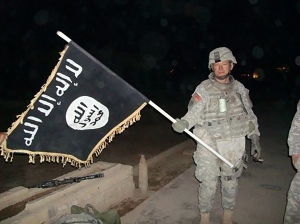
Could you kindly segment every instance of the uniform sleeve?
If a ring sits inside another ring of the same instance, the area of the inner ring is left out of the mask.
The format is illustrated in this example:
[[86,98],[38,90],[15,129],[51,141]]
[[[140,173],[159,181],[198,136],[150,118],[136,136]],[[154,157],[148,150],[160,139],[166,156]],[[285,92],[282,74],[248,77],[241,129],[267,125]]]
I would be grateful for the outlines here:
[[248,89],[244,87],[244,85],[238,82],[239,85],[238,90],[239,94],[241,95],[241,99],[245,109],[248,115],[249,125],[249,132],[247,135],[248,139],[251,135],[255,134],[259,136],[260,136],[258,121],[257,117],[256,116],[253,111],[253,105],[249,95],[249,91]]
[[298,102],[297,111],[293,119],[290,130],[289,131],[288,139],[289,151],[289,155],[298,154],[300,153],[300,101]]
[[188,111],[181,119],[188,121],[189,125],[189,129],[193,127],[197,124],[201,124],[202,123],[201,114],[203,114],[203,111],[207,103],[208,95],[203,86],[200,84],[195,90],[192,96],[188,105]]

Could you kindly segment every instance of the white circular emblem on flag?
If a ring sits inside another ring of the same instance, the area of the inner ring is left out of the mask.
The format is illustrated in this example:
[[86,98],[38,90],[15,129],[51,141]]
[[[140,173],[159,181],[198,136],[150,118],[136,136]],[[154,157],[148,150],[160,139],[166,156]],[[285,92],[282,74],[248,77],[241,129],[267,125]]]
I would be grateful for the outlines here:
[[66,121],[69,127],[76,130],[84,130],[97,129],[102,127],[106,125],[108,121],[109,117],[109,111],[107,107],[99,102],[93,98],[88,96],[81,96],[74,100],[70,105],[67,110],[66,115]]

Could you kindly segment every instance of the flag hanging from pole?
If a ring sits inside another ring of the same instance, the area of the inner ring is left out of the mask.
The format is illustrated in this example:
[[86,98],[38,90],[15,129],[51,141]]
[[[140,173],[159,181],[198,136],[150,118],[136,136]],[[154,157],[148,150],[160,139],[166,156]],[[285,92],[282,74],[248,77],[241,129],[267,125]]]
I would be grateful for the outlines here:
[[114,137],[132,124],[140,119],[140,111],[149,101],[146,97],[122,79],[108,68],[71,40],[63,51],[58,63],[45,83],[31,101],[27,108],[10,127],[7,132],[8,136],[1,146],[1,155],[8,161],[13,159],[13,153],[29,154],[29,163],[34,163],[37,155],[40,157],[40,163],[44,161],[62,163],[64,164],[69,163],[74,166],[79,167],[83,164],[87,166],[93,162],[93,155],[98,156],[107,145]]

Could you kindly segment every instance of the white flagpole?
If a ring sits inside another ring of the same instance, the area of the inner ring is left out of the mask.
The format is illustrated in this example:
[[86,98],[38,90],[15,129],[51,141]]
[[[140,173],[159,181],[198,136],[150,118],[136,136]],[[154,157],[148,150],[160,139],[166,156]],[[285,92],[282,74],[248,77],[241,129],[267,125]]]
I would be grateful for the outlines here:
[[[184,131],[198,142],[208,149],[210,151],[215,155],[225,162],[227,164],[232,168],[233,168],[233,165],[221,155],[218,153],[204,142],[191,132],[187,129],[184,130]],[[173,123],[177,121],[154,103],[151,101],[149,101],[149,105],[150,105],[167,118]],[[69,43],[72,40],[60,31],[57,31],[57,35],[59,36],[67,42]]]
[[60,31],[57,31],[57,35],[59,36],[67,42],[68,42],[68,43],[72,40]]
[[[227,164],[232,168],[233,168],[233,165],[221,155],[218,153],[208,145],[191,132],[187,129],[184,130],[184,131],[198,142],[208,149],[210,151],[215,155],[225,162]],[[167,118],[173,123],[177,122],[176,121],[176,120],[164,111],[154,103],[151,101],[149,101],[149,105],[150,105],[155,109],[165,116]]]

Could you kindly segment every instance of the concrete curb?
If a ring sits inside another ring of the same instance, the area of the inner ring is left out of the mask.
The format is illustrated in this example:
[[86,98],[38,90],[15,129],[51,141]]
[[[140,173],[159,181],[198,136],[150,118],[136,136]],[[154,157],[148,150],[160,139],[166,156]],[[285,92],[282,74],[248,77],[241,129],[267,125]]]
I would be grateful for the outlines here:
[[[70,213],[70,209],[72,205],[76,205],[83,207],[87,204],[92,204],[97,210],[102,211],[107,209],[117,204],[126,199],[133,197],[135,187],[134,186],[132,171],[132,166],[127,165],[103,163],[104,162],[98,162],[96,166],[91,167],[91,169],[83,170],[80,176],[84,176],[92,173],[103,173],[104,177],[99,179],[95,179],[74,184],[69,184],[62,188],[28,203],[23,211],[16,215],[0,222],[4,224],[19,223],[52,223],[60,218],[62,215]],[[78,171],[74,171],[69,174],[72,176],[79,176]]]
[[[67,186],[63,188],[48,194],[45,192],[50,191],[49,188],[44,189],[40,188],[35,188],[29,189],[25,187],[20,186],[0,194],[0,211],[10,206],[34,196],[41,194],[46,194],[40,200],[39,198],[32,202],[27,203],[25,210],[28,214],[28,209],[31,210],[34,208],[37,208],[41,206],[47,206],[43,203],[48,200],[53,200],[50,198],[58,196],[59,197],[60,193],[73,186]],[[193,151],[195,148],[195,143],[193,140],[189,139],[168,149],[157,155],[147,160],[147,164],[150,168],[154,166],[174,154],[179,153],[184,153],[188,151]],[[91,174],[95,169],[81,169],[66,174],[57,178],[58,179],[63,179],[72,177],[77,176],[83,176]],[[100,166],[106,170],[112,168],[117,165],[103,162],[98,162],[91,167],[95,167]],[[132,168],[132,176],[138,176],[138,172],[139,163]],[[126,196],[127,197],[133,197],[133,193],[130,192],[134,192],[134,184],[132,180],[133,188],[130,183],[128,186],[131,190]],[[18,215],[4,221],[12,222],[17,219],[21,217],[20,212]],[[111,204],[119,202],[127,198],[125,198],[118,194],[121,197],[115,201]],[[41,219],[46,217],[45,212],[40,213]],[[37,214],[34,215],[37,216]]]
[[[182,152],[183,153],[188,150],[193,149],[195,149],[195,142],[191,139],[189,139],[170,148],[157,155],[146,160],[147,162],[148,167],[152,167],[154,166],[161,161],[164,160],[173,154]],[[133,176],[138,176],[138,164],[133,167]]]

